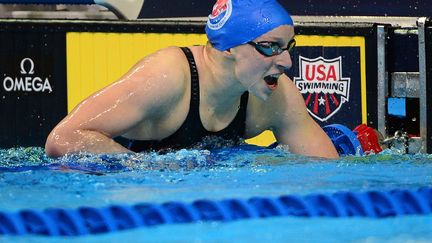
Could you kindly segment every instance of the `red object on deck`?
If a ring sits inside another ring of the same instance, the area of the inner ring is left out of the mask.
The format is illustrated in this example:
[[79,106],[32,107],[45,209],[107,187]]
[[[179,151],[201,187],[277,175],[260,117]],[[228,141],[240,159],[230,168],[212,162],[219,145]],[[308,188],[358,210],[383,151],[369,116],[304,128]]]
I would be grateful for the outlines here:
[[372,153],[372,152],[376,154],[382,151],[382,149],[380,146],[379,141],[374,129],[364,124],[359,124],[353,131],[357,133],[357,137],[362,147],[365,154]]

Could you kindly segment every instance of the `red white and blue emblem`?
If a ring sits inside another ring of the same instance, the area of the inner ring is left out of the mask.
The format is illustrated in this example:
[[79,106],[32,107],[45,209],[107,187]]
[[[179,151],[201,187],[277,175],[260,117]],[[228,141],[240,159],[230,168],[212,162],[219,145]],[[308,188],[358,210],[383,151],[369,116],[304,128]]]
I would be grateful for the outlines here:
[[209,16],[207,23],[207,25],[210,29],[215,30],[221,29],[231,15],[232,11],[232,5],[231,0],[218,0],[214,6],[212,12]]
[[350,78],[342,77],[342,56],[332,59],[326,59],[322,57],[311,59],[299,56],[299,77],[295,77],[294,81],[297,87],[303,96],[309,113],[314,117],[323,123],[338,112],[344,103],[349,101],[350,82]]

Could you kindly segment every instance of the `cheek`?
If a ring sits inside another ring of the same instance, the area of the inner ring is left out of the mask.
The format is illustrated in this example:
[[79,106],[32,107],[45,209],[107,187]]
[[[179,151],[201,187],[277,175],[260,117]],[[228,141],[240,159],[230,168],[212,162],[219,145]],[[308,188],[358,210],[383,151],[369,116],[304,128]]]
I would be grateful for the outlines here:
[[259,78],[261,78],[268,69],[270,65],[265,62],[261,60],[249,60],[242,62],[237,66],[236,71],[237,77],[243,82],[247,82],[254,81]]

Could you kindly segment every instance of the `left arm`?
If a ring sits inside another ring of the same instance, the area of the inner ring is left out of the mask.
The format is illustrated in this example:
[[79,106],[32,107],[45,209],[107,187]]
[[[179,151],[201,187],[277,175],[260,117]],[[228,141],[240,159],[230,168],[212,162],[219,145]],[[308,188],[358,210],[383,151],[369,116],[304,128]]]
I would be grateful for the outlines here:
[[338,154],[333,144],[327,135],[317,123],[312,118],[308,113],[304,100],[302,96],[295,85],[286,75],[282,75],[279,80],[279,87],[269,98],[268,102],[278,105],[272,107],[273,111],[270,111],[271,122],[271,127],[278,142],[283,144],[287,144],[291,152],[309,156],[313,156],[329,158],[338,158]]

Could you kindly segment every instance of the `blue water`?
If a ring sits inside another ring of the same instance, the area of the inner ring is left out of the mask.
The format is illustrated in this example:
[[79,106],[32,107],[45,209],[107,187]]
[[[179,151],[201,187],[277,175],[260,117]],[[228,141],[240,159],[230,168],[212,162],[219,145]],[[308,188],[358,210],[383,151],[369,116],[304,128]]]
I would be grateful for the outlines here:
[[[84,154],[68,156],[54,160],[47,158],[41,148],[17,148],[0,151],[0,211],[12,212],[26,208],[35,209],[42,209],[50,207],[73,208],[84,206],[93,206],[98,207],[113,204],[132,204],[140,202],[193,201],[199,199],[249,198],[255,196],[277,196],[289,194],[303,195],[313,193],[331,193],[339,191],[354,191],[404,189],[415,189],[426,186],[432,186],[432,155],[405,155],[396,150],[386,150],[379,154],[361,157],[351,156],[336,160],[327,160],[294,155],[281,148],[270,150],[228,152],[223,150],[211,152],[207,150],[182,150],[166,154],[146,153],[131,155],[98,155]],[[124,240],[131,242],[164,242],[168,241],[183,242],[236,242],[240,241],[259,242],[265,241],[280,242],[292,241],[303,242],[432,242],[432,215],[424,216],[407,216],[381,219],[361,218],[300,218],[290,217],[244,220],[226,223],[215,222],[178,225],[163,225],[150,228],[142,228],[121,232],[72,238],[50,238],[38,236],[12,237],[0,237],[0,241],[12,242],[53,242],[77,240],[87,242],[117,242]]]

